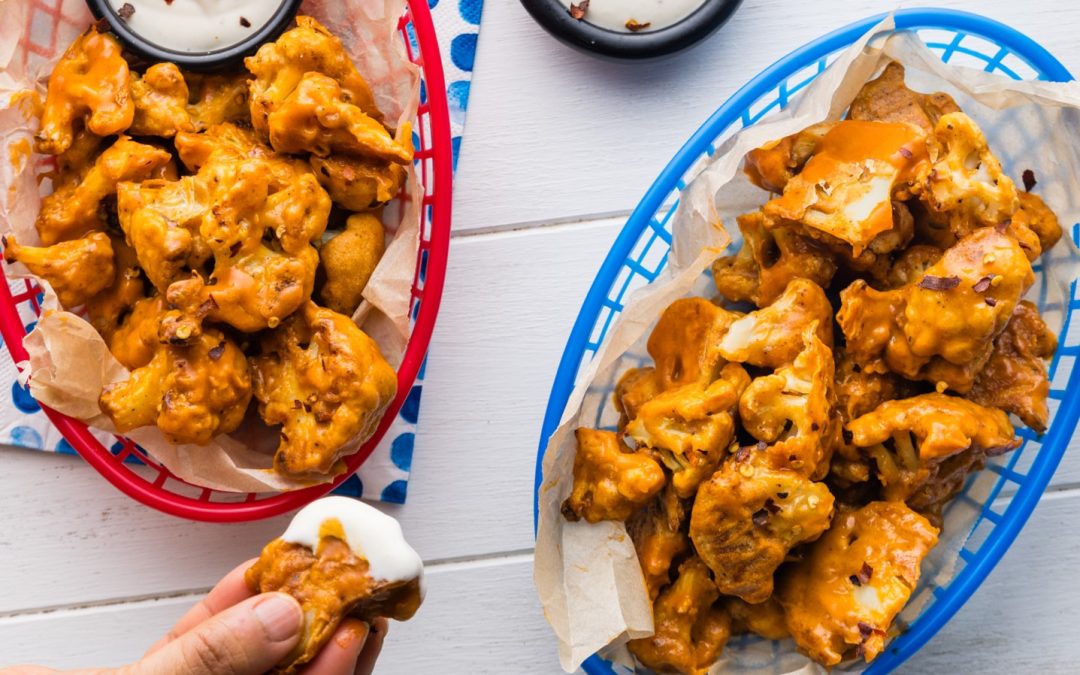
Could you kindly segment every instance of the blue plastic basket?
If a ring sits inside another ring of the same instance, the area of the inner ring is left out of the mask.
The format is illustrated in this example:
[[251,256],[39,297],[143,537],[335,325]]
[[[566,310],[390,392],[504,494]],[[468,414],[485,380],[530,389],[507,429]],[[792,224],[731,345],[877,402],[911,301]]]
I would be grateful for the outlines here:
[[[601,267],[576,320],[556,374],[541,433],[535,479],[537,491],[541,483],[541,462],[551,434],[557,428],[577,377],[593,358],[622,309],[628,293],[654,280],[665,267],[672,239],[669,224],[679,197],[701,160],[714,154],[721,141],[777,109],[783,109],[795,95],[827,67],[832,58],[884,18],[884,14],[863,19],[793,51],[751,80],[728,100],[693,134],[656,179],[628,220]],[[994,460],[970,482],[949,508],[970,509],[966,522],[973,523],[946,559],[924,563],[923,580],[899,621],[904,630],[864,672],[885,673],[893,670],[925,644],[957,611],[990,573],[1030,516],[1065,451],[1080,416],[1080,396],[1065,396],[1080,389],[1080,368],[1074,368],[1080,349],[1080,302],[1074,279],[1063,303],[1048,302],[1043,281],[1038,300],[1042,311],[1065,313],[1057,352],[1051,364],[1051,427],[1041,438],[1026,429],[1017,429],[1024,445],[1011,454]],[[914,31],[943,61],[1000,73],[1014,79],[1073,80],[1069,71],[1042,46],[1006,25],[969,13],[937,9],[909,9],[894,13],[897,29]],[[753,654],[743,665],[765,667],[780,653],[779,646],[749,635],[732,640],[732,649]],[[594,655],[582,667],[591,675],[610,675],[616,672],[608,662]],[[1080,240],[1080,224],[1069,229],[1073,242]],[[538,502],[534,491],[534,523]]]

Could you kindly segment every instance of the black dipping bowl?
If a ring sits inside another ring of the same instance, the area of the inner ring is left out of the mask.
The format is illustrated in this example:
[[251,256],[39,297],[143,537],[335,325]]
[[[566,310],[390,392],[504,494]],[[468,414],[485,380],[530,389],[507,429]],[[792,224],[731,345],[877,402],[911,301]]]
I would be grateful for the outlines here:
[[645,60],[668,56],[696,44],[720,28],[732,16],[743,0],[705,0],[704,4],[678,23],[655,31],[636,33],[623,33],[592,25],[586,19],[578,20],[571,17],[566,7],[558,0],[521,0],[522,5],[545,30],[564,43],[577,49],[613,59]]
[[288,28],[299,7],[301,0],[283,0],[280,7],[264,25],[242,41],[221,49],[205,52],[195,52],[179,51],[159,46],[131,30],[126,23],[109,4],[108,0],[86,0],[89,9],[96,18],[107,22],[111,30],[126,48],[151,62],[172,62],[183,68],[194,71],[213,71],[235,64],[243,58],[252,54],[263,44],[277,38]]

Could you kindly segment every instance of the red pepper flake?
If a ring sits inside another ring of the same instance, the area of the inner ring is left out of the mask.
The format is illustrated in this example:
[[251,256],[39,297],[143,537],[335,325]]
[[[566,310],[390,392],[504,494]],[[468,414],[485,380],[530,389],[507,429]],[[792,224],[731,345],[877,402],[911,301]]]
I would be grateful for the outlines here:
[[764,509],[773,514],[780,513],[781,509],[771,498],[767,498],[764,503]]
[[1025,192],[1029,192],[1036,186],[1037,182],[1034,173],[1031,169],[1025,169],[1022,174],[1022,179],[1025,190]]
[[994,225],[994,229],[999,233],[1003,233],[1007,232],[1011,225],[1011,219],[1007,219],[1003,221]]
[[117,11],[118,17],[125,22],[132,17],[136,10],[134,6],[129,3],[124,3]]
[[759,527],[764,527],[768,522],[768,518],[769,514],[767,508],[761,508],[752,515],[752,522]]
[[960,280],[958,276],[941,277],[926,275],[920,280],[918,286],[925,289],[939,291],[947,291],[953,289],[960,285]]
[[571,17],[576,20],[581,20],[584,18],[590,4],[590,0],[582,0],[578,4],[571,3],[569,11]]
[[864,640],[868,639],[876,631],[873,627],[864,622],[860,621],[857,625],[861,636]]
[[856,586],[862,586],[870,581],[873,573],[873,568],[864,562],[857,574],[852,575],[851,579]]
[[985,304],[991,307],[995,307],[997,303],[996,299],[995,299],[991,297],[988,297],[984,299]]
[[991,287],[993,279],[996,275],[988,275],[978,280],[972,287],[973,290],[978,293],[983,293]]
[[166,4],[171,6],[172,5],[174,0],[164,0]]
[[898,153],[906,159],[913,159],[913,154],[906,146],[901,146]]
[[208,350],[208,356],[214,361],[219,360],[223,354],[226,346],[224,340],[222,342]]
[[251,23],[246,17],[240,16],[239,21],[240,25],[245,28],[249,28],[251,27]]
[[634,32],[638,32],[645,29],[649,28],[651,26],[651,22],[639,23],[636,19],[631,18],[626,21],[625,26],[629,31]]
[[780,499],[785,499],[789,496],[787,492],[778,492],[776,496]]

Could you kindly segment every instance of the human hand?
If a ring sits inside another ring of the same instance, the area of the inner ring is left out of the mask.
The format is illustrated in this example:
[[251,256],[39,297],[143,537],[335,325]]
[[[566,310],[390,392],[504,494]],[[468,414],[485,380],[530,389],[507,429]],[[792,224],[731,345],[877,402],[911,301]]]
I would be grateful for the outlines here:
[[[292,597],[281,593],[253,594],[244,581],[244,573],[255,560],[249,560],[230,572],[135,664],[114,670],[77,671],[84,675],[262,675],[286,656],[299,640],[302,618],[300,606]],[[346,619],[316,658],[302,669],[303,675],[371,675],[388,627],[386,619],[377,619],[371,626],[354,619]],[[0,675],[44,675],[57,672],[40,667],[24,666],[0,670]]]

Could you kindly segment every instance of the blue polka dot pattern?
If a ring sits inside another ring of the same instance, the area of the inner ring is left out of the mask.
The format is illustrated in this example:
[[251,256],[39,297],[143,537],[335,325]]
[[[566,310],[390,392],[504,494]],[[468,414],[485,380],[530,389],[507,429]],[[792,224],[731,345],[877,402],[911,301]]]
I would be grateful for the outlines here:
[[398,468],[406,472],[410,471],[414,445],[415,434],[407,432],[396,437],[393,441],[391,448],[391,459]]
[[118,455],[124,450],[125,446],[122,442],[117,441],[112,444],[110,448],[110,452],[114,455]]
[[461,136],[454,136],[452,139],[452,159],[453,167],[455,171],[457,166],[461,143]]
[[61,439],[57,444],[55,450],[57,453],[75,455],[77,454],[75,450],[71,445],[66,439]]
[[381,501],[389,503],[400,504],[405,504],[407,488],[407,482],[404,480],[396,480],[385,487],[381,494]]
[[357,498],[362,498],[364,488],[363,483],[359,476],[354,474],[334,490],[334,494],[342,495]]
[[20,425],[11,429],[10,434],[10,443],[13,445],[26,448],[32,448],[37,449],[42,447],[43,441],[41,435],[37,430],[27,426]]
[[451,43],[451,58],[454,64],[462,70],[471,72],[473,68],[478,35],[474,34],[462,34],[454,38]]
[[462,111],[467,110],[467,103],[470,91],[470,81],[459,80],[451,83],[448,87],[447,95],[450,106]]
[[479,25],[480,23],[483,5],[483,0],[459,0],[459,12],[463,20],[468,23],[475,25]]
[[28,390],[21,385],[17,380],[12,383],[12,401],[16,408],[22,412],[27,414],[36,412],[40,410],[40,405],[33,399]]
[[439,1],[440,0],[428,0],[429,8],[433,9],[434,8],[438,5]]
[[421,80],[420,85],[420,103],[427,103],[427,88],[426,81]]
[[399,414],[404,419],[409,423],[416,424],[418,418],[420,401],[422,390],[422,386],[413,386],[411,390],[403,404]]

